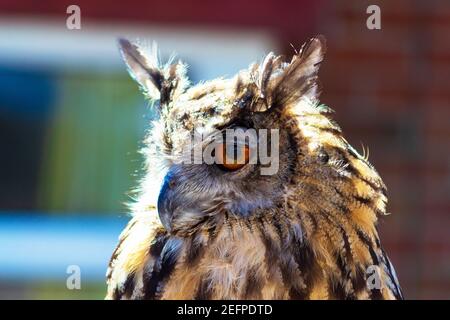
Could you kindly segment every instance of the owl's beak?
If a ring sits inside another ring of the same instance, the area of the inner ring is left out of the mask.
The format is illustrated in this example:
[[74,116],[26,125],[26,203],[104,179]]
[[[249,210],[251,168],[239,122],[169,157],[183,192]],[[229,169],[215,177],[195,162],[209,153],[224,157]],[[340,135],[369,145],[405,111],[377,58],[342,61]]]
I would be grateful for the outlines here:
[[195,224],[204,219],[204,212],[198,206],[198,202],[203,203],[198,197],[194,197],[187,189],[186,185],[183,185],[183,178],[180,179],[181,174],[175,166],[169,170],[164,179],[158,198],[157,207],[160,220],[165,229],[170,233],[175,233],[190,227]]
[[171,182],[172,176],[169,172],[165,177],[162,187],[159,194],[157,206],[159,216],[162,223],[166,230],[170,232],[171,231],[173,211],[172,208],[173,191],[171,187],[172,183]]

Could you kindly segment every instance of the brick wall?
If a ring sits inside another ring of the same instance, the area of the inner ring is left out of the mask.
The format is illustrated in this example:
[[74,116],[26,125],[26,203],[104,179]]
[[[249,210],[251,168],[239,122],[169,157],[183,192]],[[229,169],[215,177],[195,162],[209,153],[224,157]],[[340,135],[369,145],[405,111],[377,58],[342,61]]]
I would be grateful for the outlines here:
[[[350,142],[357,148],[362,142],[370,148],[370,159],[384,179],[388,187],[389,202],[388,209],[392,214],[381,221],[381,238],[394,263],[407,298],[450,298],[450,1],[419,1],[397,0],[393,1],[335,1],[324,7],[318,18],[317,31],[326,35],[328,40],[328,54],[321,71],[321,77],[324,90],[321,100],[336,109],[336,116]],[[381,9],[382,30],[367,30],[366,25],[366,7],[371,4],[378,4]]]

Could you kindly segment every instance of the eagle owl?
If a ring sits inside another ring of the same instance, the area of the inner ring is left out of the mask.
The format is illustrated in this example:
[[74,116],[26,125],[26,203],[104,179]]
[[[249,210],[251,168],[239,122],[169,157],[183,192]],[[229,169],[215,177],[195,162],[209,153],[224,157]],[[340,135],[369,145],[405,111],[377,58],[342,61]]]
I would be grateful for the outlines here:
[[[325,38],[318,36],[305,43],[289,62],[270,52],[260,64],[253,64],[230,79],[221,78],[193,85],[187,80],[185,63],[172,61],[163,66],[159,64],[156,52],[147,52],[146,48],[123,39],[119,40],[120,49],[129,71],[147,97],[155,102],[158,113],[145,141],[145,176],[141,183],[139,196],[133,207],[133,217],[120,236],[118,245],[112,256],[107,273],[107,299],[402,299],[402,293],[393,267],[381,245],[376,226],[378,217],[386,214],[386,188],[374,167],[345,140],[339,127],[331,118],[332,110],[319,102],[318,70],[325,51]],[[216,153],[215,157],[225,157],[225,161],[211,164],[201,163],[193,164],[182,161],[182,154],[199,127],[204,133],[231,128],[277,130],[279,143],[276,173],[263,175],[260,170],[263,164],[247,162],[245,145],[235,145],[236,154],[244,154],[244,163],[227,159],[228,155]]]

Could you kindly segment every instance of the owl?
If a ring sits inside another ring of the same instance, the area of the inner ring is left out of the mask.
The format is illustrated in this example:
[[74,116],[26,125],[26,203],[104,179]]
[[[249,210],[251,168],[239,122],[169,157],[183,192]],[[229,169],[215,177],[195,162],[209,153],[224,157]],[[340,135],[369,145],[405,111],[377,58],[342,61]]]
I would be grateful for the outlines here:
[[[140,183],[139,193],[132,207],[132,217],[119,239],[119,244],[112,255],[107,273],[107,299],[403,299],[402,292],[393,266],[381,245],[377,229],[377,219],[386,214],[386,187],[374,167],[346,141],[339,126],[331,118],[332,110],[319,102],[318,70],[326,49],[324,36],[317,36],[306,42],[289,62],[271,52],[259,63],[254,63],[231,78],[221,78],[193,85],[188,81],[185,63],[170,61],[163,66],[159,63],[156,51],[124,39],[119,40],[120,49],[129,71],[158,113],[145,139],[145,175]],[[189,161],[197,156],[186,156],[194,147],[204,152],[218,134],[234,130],[256,132],[256,144],[263,144],[263,136],[268,153],[275,155],[265,162],[249,157],[250,139],[217,147],[217,142],[211,154],[215,161]],[[193,144],[198,134],[203,138]]]

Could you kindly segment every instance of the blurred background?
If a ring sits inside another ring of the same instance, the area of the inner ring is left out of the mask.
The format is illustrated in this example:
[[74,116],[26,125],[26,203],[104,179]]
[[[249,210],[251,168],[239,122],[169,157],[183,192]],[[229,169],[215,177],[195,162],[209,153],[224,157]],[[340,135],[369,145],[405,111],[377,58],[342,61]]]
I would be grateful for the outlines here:
[[[380,221],[381,238],[397,270],[406,298],[417,299],[450,298],[450,2],[410,0],[384,1],[349,0],[345,1],[261,0],[252,3],[235,0],[221,1],[181,1],[129,0],[125,2],[97,1],[24,1],[0,0],[0,299],[102,299],[105,292],[104,275],[109,257],[128,218],[125,203],[131,201],[130,191],[136,186],[141,175],[142,159],[138,153],[144,133],[152,116],[152,111],[128,75],[118,53],[116,40],[119,36],[157,41],[164,59],[174,52],[190,64],[189,76],[194,82],[222,75],[232,75],[272,50],[290,56],[309,37],[321,33],[328,39],[328,52],[320,72],[323,88],[322,101],[336,110],[336,117],[349,141],[359,150],[362,143],[370,148],[370,159],[386,182],[390,201],[387,210],[393,214]],[[366,25],[368,5],[377,4],[381,10],[381,30],[369,30]],[[81,29],[69,30],[66,25],[68,5],[77,4],[81,10]],[[70,265],[79,266],[81,271],[81,290],[68,290],[66,284]]]

